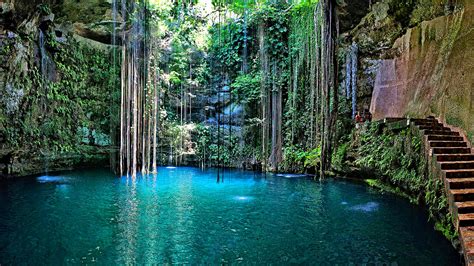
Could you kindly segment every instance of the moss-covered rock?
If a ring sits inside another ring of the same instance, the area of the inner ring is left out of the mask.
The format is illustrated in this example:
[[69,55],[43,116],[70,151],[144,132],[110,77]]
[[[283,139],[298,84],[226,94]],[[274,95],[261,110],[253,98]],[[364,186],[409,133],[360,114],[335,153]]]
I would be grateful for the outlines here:
[[390,9],[390,0],[384,0],[373,5],[372,11],[363,18],[357,27],[354,28],[351,32],[351,36],[353,36],[353,41],[358,43],[361,55],[376,55],[390,48],[393,43],[402,33],[403,28],[401,23],[388,13]]
[[36,173],[45,167],[44,162],[48,160],[49,170],[67,169],[91,157],[103,159],[107,148],[112,142],[109,133],[117,122],[118,110],[114,110],[114,100],[120,99],[117,87],[119,74],[112,57],[113,47],[82,38],[72,34],[69,24],[58,24],[51,12],[47,14],[39,7],[15,31],[7,29],[0,31],[0,169],[0,175],[24,175]]
[[371,123],[363,126],[359,129],[354,130],[352,139],[342,146],[341,158],[334,161],[336,170],[352,177],[357,174],[360,179],[366,179],[368,184],[383,190],[407,197],[413,203],[426,205],[431,219],[435,221],[436,228],[457,246],[457,234],[454,228],[442,180],[435,176],[431,176],[425,155],[425,151],[421,133],[415,127],[399,128],[393,131],[378,123]]
[[92,24],[97,23],[103,21],[111,21],[111,1],[103,0],[64,0],[60,7],[58,7],[59,19],[63,21],[77,22],[87,24]]

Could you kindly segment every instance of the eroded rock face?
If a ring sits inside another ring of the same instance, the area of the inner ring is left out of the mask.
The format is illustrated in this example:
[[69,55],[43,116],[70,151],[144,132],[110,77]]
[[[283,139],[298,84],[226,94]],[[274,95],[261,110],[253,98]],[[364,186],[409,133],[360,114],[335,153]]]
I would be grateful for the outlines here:
[[402,34],[403,27],[400,22],[395,19],[394,17],[389,15],[390,1],[385,0],[377,3],[372,6],[372,11],[365,16],[357,26],[349,34],[353,36],[353,40],[359,45],[361,53],[367,55],[372,55],[372,56],[381,54],[391,46],[396,38]]
[[434,115],[452,125],[460,127],[466,131],[468,136],[473,140],[474,126],[474,67],[474,15],[474,3],[466,3],[464,8],[446,16],[439,17],[430,21],[422,22],[419,26],[409,29],[406,34],[396,40],[393,46],[398,55],[393,59],[383,59],[377,73],[372,97],[371,108],[374,119],[381,119],[385,117],[396,117],[409,115],[413,117],[421,117],[429,115]]
[[347,31],[355,27],[360,21],[367,13],[370,9],[372,5],[380,1],[381,0],[339,0],[335,2],[337,2],[338,6],[338,14],[340,26],[340,31],[343,32]]
[[[66,31],[71,31],[75,34],[105,44],[112,44],[112,37],[113,27],[119,25],[122,20],[119,15],[113,22],[112,7],[111,2],[104,0],[64,0],[60,1],[56,0],[0,0],[0,34],[3,28],[11,31],[20,32],[29,35],[36,30],[38,25],[54,24],[61,26],[65,29],[67,25],[72,24]],[[117,38],[116,43],[119,44],[120,38]]]
[[[113,37],[112,32],[106,29],[102,28],[98,28],[92,29],[85,25],[81,23],[74,23],[73,26],[74,28],[73,32],[78,35],[84,38],[92,40],[100,43],[107,44],[112,44],[113,42]],[[117,44],[121,44],[121,40],[120,36],[115,36],[115,43]]]
[[75,169],[95,167],[101,167],[105,168],[109,166],[109,155],[106,150],[97,148],[87,156],[83,156],[75,154],[68,154],[60,156],[47,156],[39,154],[33,154],[30,152],[21,150],[19,151],[0,150],[0,180],[11,178],[17,176],[26,176],[39,174],[51,171],[63,171]]

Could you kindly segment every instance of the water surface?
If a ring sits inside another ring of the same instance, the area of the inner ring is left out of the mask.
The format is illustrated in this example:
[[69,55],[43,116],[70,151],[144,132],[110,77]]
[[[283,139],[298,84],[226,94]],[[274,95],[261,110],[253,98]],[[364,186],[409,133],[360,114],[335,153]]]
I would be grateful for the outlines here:
[[58,175],[19,179],[0,184],[0,264],[57,264],[72,263],[129,264],[170,263],[177,264],[264,263],[283,264],[289,263],[320,264],[352,264],[451,265],[459,263],[459,257],[448,241],[436,232],[422,209],[392,195],[381,194],[360,184],[334,180],[316,182],[300,176],[289,177],[257,174],[251,172],[227,171],[218,180],[215,169],[202,171],[196,168],[159,168],[159,174],[133,179],[124,177],[118,178],[104,170],[73,171]]

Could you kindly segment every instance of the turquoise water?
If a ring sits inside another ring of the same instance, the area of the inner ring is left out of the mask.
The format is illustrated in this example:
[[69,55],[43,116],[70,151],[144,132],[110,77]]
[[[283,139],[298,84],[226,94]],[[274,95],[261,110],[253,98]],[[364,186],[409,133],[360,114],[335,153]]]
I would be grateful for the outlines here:
[[317,182],[297,176],[279,176],[255,174],[251,172],[226,171],[217,183],[215,170],[202,171],[195,168],[159,168],[159,175],[142,177],[135,180],[115,177],[107,171],[97,170],[68,172],[60,175],[20,179],[0,184],[0,264],[62,264],[66,263],[133,264],[169,263],[180,264],[261,263],[286,264],[290,263],[330,265],[334,264],[395,263],[399,265],[451,265],[459,263],[459,257],[448,241],[435,231],[422,209],[392,195],[383,195],[362,185],[336,180]]

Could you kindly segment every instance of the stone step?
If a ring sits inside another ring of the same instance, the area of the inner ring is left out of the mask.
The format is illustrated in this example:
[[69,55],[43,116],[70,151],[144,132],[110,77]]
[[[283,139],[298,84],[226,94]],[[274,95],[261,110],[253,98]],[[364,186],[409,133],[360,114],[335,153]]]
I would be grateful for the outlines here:
[[437,120],[433,117],[430,117],[426,118],[410,118],[410,121],[415,122],[438,122],[438,120]]
[[430,145],[432,148],[441,147],[467,147],[467,143],[463,141],[430,141]]
[[464,161],[474,161],[474,154],[440,154],[436,155],[437,162],[445,162]]
[[443,135],[428,135],[428,141],[463,141],[463,137],[459,136]]
[[455,205],[457,209],[457,213],[460,214],[470,213],[474,213],[474,201],[466,201],[464,202],[455,202]]
[[457,189],[470,188],[474,188],[474,177],[472,178],[454,178],[446,179],[449,189]]
[[468,170],[463,169],[461,170],[443,170],[444,174],[445,172],[445,177],[449,179],[450,178],[465,178],[474,177],[474,169],[466,169]]
[[451,189],[449,192],[452,197],[453,201],[458,202],[474,201],[474,188],[469,188],[465,189]]
[[[458,217],[459,226],[462,227],[470,226],[474,226],[474,213],[467,213],[463,214],[459,214]],[[468,237],[471,238],[472,236]],[[472,240],[474,240],[473,238]]]
[[[466,252],[464,252],[465,262],[466,265],[474,265],[474,248],[471,248],[471,250]],[[472,244],[470,245],[474,246],[474,241],[473,241],[469,243]]]
[[470,148],[456,147],[458,148],[448,147],[443,147],[441,148],[433,148],[433,154],[437,155],[441,154],[445,155],[446,154],[471,154],[471,150]]
[[[461,234],[461,237],[465,240],[469,242],[470,242],[474,241],[474,226],[462,226],[464,227],[460,227],[459,230]],[[470,246],[469,249],[469,250],[474,251],[472,248],[474,248],[474,246]]]
[[420,120],[416,121],[410,120],[417,126],[435,126],[442,127],[443,125],[438,122],[439,121],[433,120]]
[[462,235],[461,235],[464,239],[468,240],[469,239],[473,239],[474,237],[474,227],[464,226],[466,227],[463,227],[459,228],[459,230]]
[[469,247],[467,251],[463,252],[464,254],[464,265],[468,265],[469,266],[474,265],[474,240],[473,242],[472,240],[468,242],[463,244],[464,246],[468,246]]
[[437,135],[454,136],[458,136],[460,135],[459,132],[448,131],[442,130],[424,130],[424,134],[427,135]]
[[422,130],[429,130],[446,131],[451,131],[451,129],[447,127],[435,125],[422,125],[424,126],[419,126],[419,129]]
[[442,170],[446,170],[465,169],[474,169],[474,161],[457,161],[455,162],[444,162],[440,163],[441,167]]
[[465,226],[459,228],[460,238],[462,244],[465,261],[466,265],[474,265],[474,227],[472,226]]

